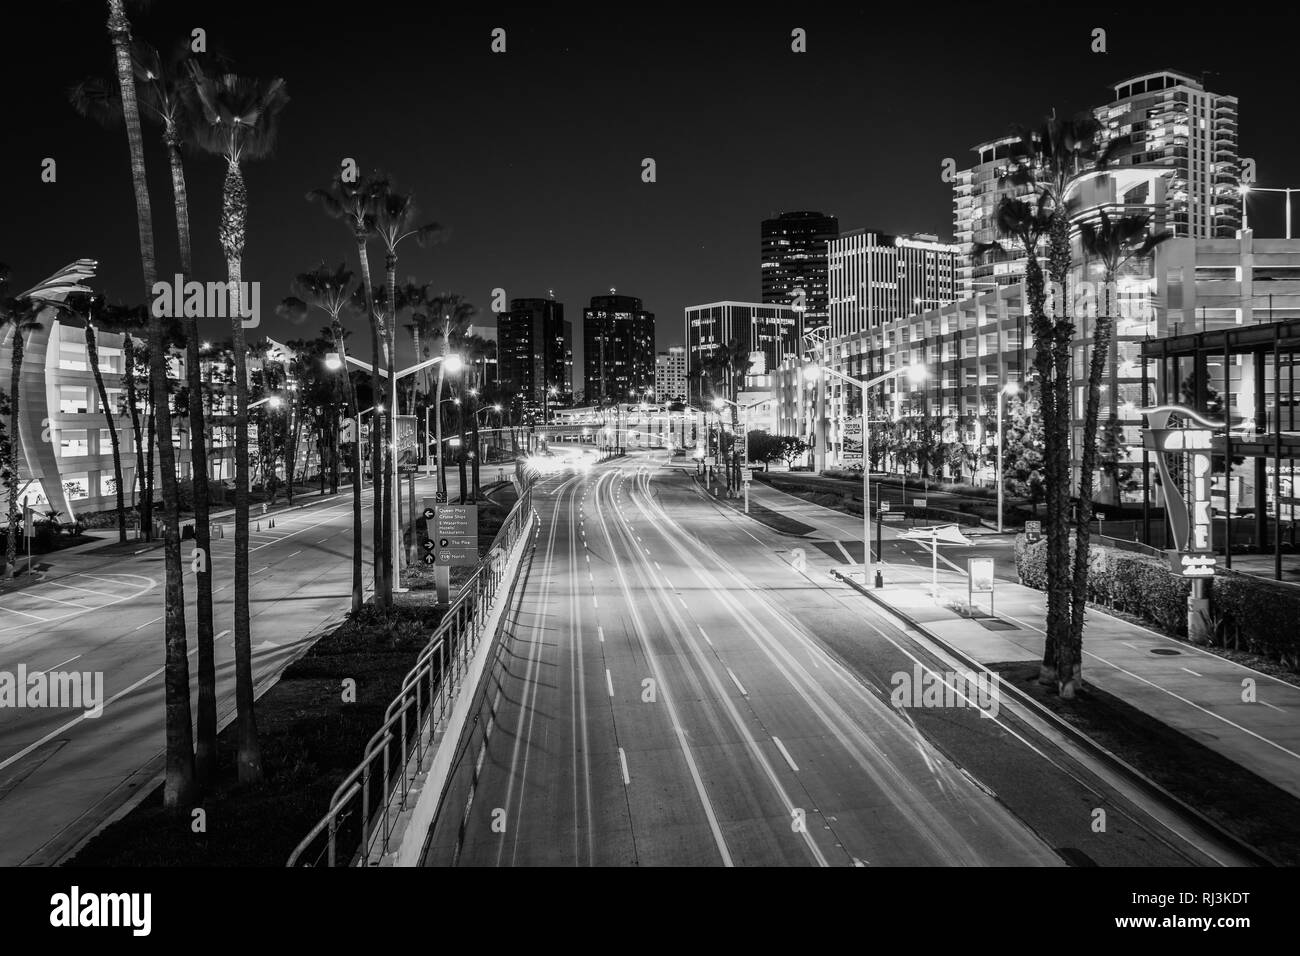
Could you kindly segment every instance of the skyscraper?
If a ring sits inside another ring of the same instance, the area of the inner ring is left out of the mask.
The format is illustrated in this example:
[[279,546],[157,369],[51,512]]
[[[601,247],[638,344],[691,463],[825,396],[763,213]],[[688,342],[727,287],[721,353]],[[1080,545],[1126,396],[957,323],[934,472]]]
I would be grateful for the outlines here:
[[762,303],[794,305],[798,289],[802,289],[806,308],[803,318],[804,330],[824,327],[828,323],[827,260],[827,243],[839,235],[838,218],[811,211],[797,211],[781,214],[776,218],[764,220],[761,229],[761,261]]
[[[1024,196],[1034,191],[1031,185],[1014,186],[1003,183],[1001,179],[1010,169],[1013,152],[1021,143],[1019,136],[1008,136],[974,146],[978,161],[972,167],[958,172],[954,181],[954,240],[961,250],[957,263],[957,294],[962,299],[999,286],[1018,283],[1023,275],[1026,261],[1024,251],[1013,240],[998,234],[995,217],[998,203],[1005,196]],[[992,250],[976,254],[975,245],[995,242],[1004,246],[1006,251]]]
[[631,397],[640,398],[655,386],[655,315],[644,310],[640,298],[616,295],[612,288],[609,295],[593,296],[583,314],[583,364],[584,402],[595,405],[604,402],[627,402]]
[[844,234],[828,244],[829,333],[836,338],[877,327],[884,322],[953,301],[956,297],[956,277],[958,246],[940,242],[932,235],[898,236],[859,229]]
[[563,319],[563,304],[552,298],[517,298],[510,301],[510,311],[500,314],[498,321],[498,382],[521,398],[525,408],[536,411],[545,406],[547,389],[553,388],[557,391],[548,399],[551,406],[571,404],[573,395],[572,368],[572,323]]
[[655,397],[660,402],[685,402],[687,394],[687,356],[685,347],[675,346],[657,353],[655,367]]
[[1207,238],[1233,238],[1241,225],[1241,186],[1237,142],[1237,98],[1210,92],[1192,76],[1167,69],[1131,77],[1113,85],[1115,96],[1113,102],[1094,111],[1116,144],[1110,164],[1114,166],[1138,165],[1167,167],[1171,172],[1167,187],[1164,228],[1178,237]]
[[[787,305],[725,301],[685,307],[685,320],[688,378],[714,354],[734,339],[750,357],[750,374],[761,374],[777,368],[786,357],[801,353],[801,315],[794,307]],[[699,401],[700,395],[698,379],[692,379],[688,391],[693,401]]]

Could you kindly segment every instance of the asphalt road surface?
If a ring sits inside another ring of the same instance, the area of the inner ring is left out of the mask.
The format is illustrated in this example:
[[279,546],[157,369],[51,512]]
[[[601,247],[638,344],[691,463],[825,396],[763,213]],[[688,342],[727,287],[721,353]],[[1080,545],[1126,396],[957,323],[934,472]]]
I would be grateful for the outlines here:
[[[475,707],[477,715],[458,743],[457,764],[424,851],[426,865],[1013,865],[1207,863],[1207,859],[1006,713],[990,719],[971,706],[894,708],[889,699],[895,674],[937,670],[939,664],[827,571],[833,562],[813,549],[804,571],[794,570],[789,539],[715,503],[660,453],[545,478],[534,495],[540,518],[536,550]],[[1105,832],[1096,832],[1097,808],[1110,811]]]

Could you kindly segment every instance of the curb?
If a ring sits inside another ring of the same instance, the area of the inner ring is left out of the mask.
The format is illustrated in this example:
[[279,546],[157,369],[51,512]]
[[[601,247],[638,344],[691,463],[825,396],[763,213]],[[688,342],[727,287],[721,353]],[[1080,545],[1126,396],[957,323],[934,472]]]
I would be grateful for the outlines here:
[[1282,866],[1257,848],[1248,844],[1157,783],[1130,764],[1005,680],[997,673],[938,636],[908,614],[888,604],[873,594],[869,589],[834,569],[831,574],[865,596],[884,612],[921,634],[969,668],[996,677],[1000,689],[1031,710],[1039,717],[1076,742],[1149,795],[1164,803],[1167,808],[1185,816],[1194,824],[1258,866],[1277,867]]

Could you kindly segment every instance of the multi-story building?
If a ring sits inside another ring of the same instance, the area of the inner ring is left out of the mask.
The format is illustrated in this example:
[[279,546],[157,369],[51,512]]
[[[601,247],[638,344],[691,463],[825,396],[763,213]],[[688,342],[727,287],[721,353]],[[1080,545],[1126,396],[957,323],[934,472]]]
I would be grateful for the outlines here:
[[932,235],[895,236],[868,230],[853,230],[831,241],[828,246],[829,333],[831,337],[842,337],[879,326],[888,321],[954,300],[958,246],[940,242]]
[[1167,69],[1128,78],[1113,85],[1114,101],[1094,111],[1113,142],[1110,166],[1158,166],[1170,170],[1164,227],[1176,236],[1199,238],[1233,238],[1242,224],[1242,201],[1237,139],[1237,97],[1208,92],[1200,81],[1186,74]]
[[509,310],[498,317],[497,334],[497,382],[520,398],[525,409],[535,412],[546,406],[555,407],[570,404],[573,396],[572,367],[572,323],[563,318],[563,304],[549,298],[512,298]]
[[817,212],[797,211],[779,214],[776,218],[764,220],[761,226],[761,301],[768,304],[803,305],[803,325],[806,330],[823,328],[828,324],[827,243],[839,235],[838,218]]
[[[1237,98],[1208,91],[1193,77],[1167,69],[1126,79],[1113,85],[1114,101],[1092,111],[1112,144],[1107,166],[1125,185],[1123,203],[1131,211],[1144,211],[1176,237],[1233,238],[1242,224],[1242,201],[1237,139]],[[995,209],[1004,196],[1023,196],[1033,191],[1032,185],[1012,186],[1002,180],[1014,164],[1021,140],[1016,136],[1008,136],[974,146],[978,161],[955,175],[953,204],[954,240],[963,250],[958,269],[958,291],[965,298],[995,286],[1017,284],[1025,272],[1025,253],[1015,241],[997,234]],[[1075,196],[1071,204],[1076,209],[1098,204]],[[977,248],[997,240],[1005,250]],[[1157,182],[1149,173],[1161,173]]]
[[639,398],[653,391],[655,383],[655,315],[645,310],[639,298],[617,295],[612,288],[609,295],[593,296],[583,314],[583,366],[584,400],[589,404],[601,404],[633,397]]
[[777,367],[787,356],[800,353],[802,335],[801,314],[795,307],[786,305],[722,301],[702,305],[688,306],[685,310],[685,329],[688,375],[688,390],[692,402],[698,402],[700,395],[699,377],[695,374],[716,352],[735,340],[750,357],[748,372],[756,374]]
[[[1248,229],[1237,238],[1174,238],[1159,246],[1150,260],[1130,263],[1116,281],[1118,297],[1100,405],[1100,420],[1118,428],[1124,469],[1136,472],[1127,488],[1116,487],[1111,475],[1097,484],[1111,500],[1140,501],[1142,496],[1140,409],[1156,400],[1157,363],[1143,361],[1143,345],[1167,337],[1245,328],[1300,316],[1300,240],[1256,239]],[[998,392],[1006,383],[1031,381],[1034,344],[1021,283],[997,288],[853,335],[830,338],[822,350],[827,362],[846,375],[863,378],[923,363],[928,376],[916,386],[899,377],[879,386],[870,406],[887,420],[912,414],[937,422],[950,434],[985,442],[986,417],[995,413]],[[792,358],[776,371],[771,386],[778,399],[778,427],[782,433],[813,437],[820,377],[806,373],[802,362]],[[1072,370],[1073,400],[1072,440],[1076,485],[1088,362],[1096,317],[1075,310],[1077,333]],[[828,463],[838,464],[844,420],[861,414],[861,392],[832,378],[824,381]],[[1236,396],[1251,390],[1235,365],[1224,388],[1222,356],[1212,355],[1203,358],[1210,385]],[[1259,465],[1234,467],[1234,501],[1251,501]],[[1069,294],[1074,302],[1083,302],[1081,281],[1101,282],[1098,272],[1076,263]],[[1241,422],[1253,400],[1243,399],[1235,405],[1234,423]],[[1169,399],[1184,383],[1176,381],[1160,393]]]
[[655,369],[655,396],[659,402],[685,402],[687,398],[687,355],[685,347],[675,346],[657,353]]

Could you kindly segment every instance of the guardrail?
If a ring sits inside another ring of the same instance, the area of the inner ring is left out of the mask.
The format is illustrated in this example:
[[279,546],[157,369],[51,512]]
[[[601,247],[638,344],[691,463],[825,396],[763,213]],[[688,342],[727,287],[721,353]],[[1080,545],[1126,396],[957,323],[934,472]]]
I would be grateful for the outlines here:
[[470,660],[484,637],[485,624],[494,601],[506,581],[507,555],[531,528],[534,516],[530,481],[501,526],[485,560],[480,563],[443,616],[387,710],[383,724],[368,741],[362,760],[336,788],[327,811],[292,853],[286,865],[340,865],[339,846],[348,847],[343,864],[368,865],[371,855],[388,852],[394,818],[406,808],[414,777],[463,684]]

